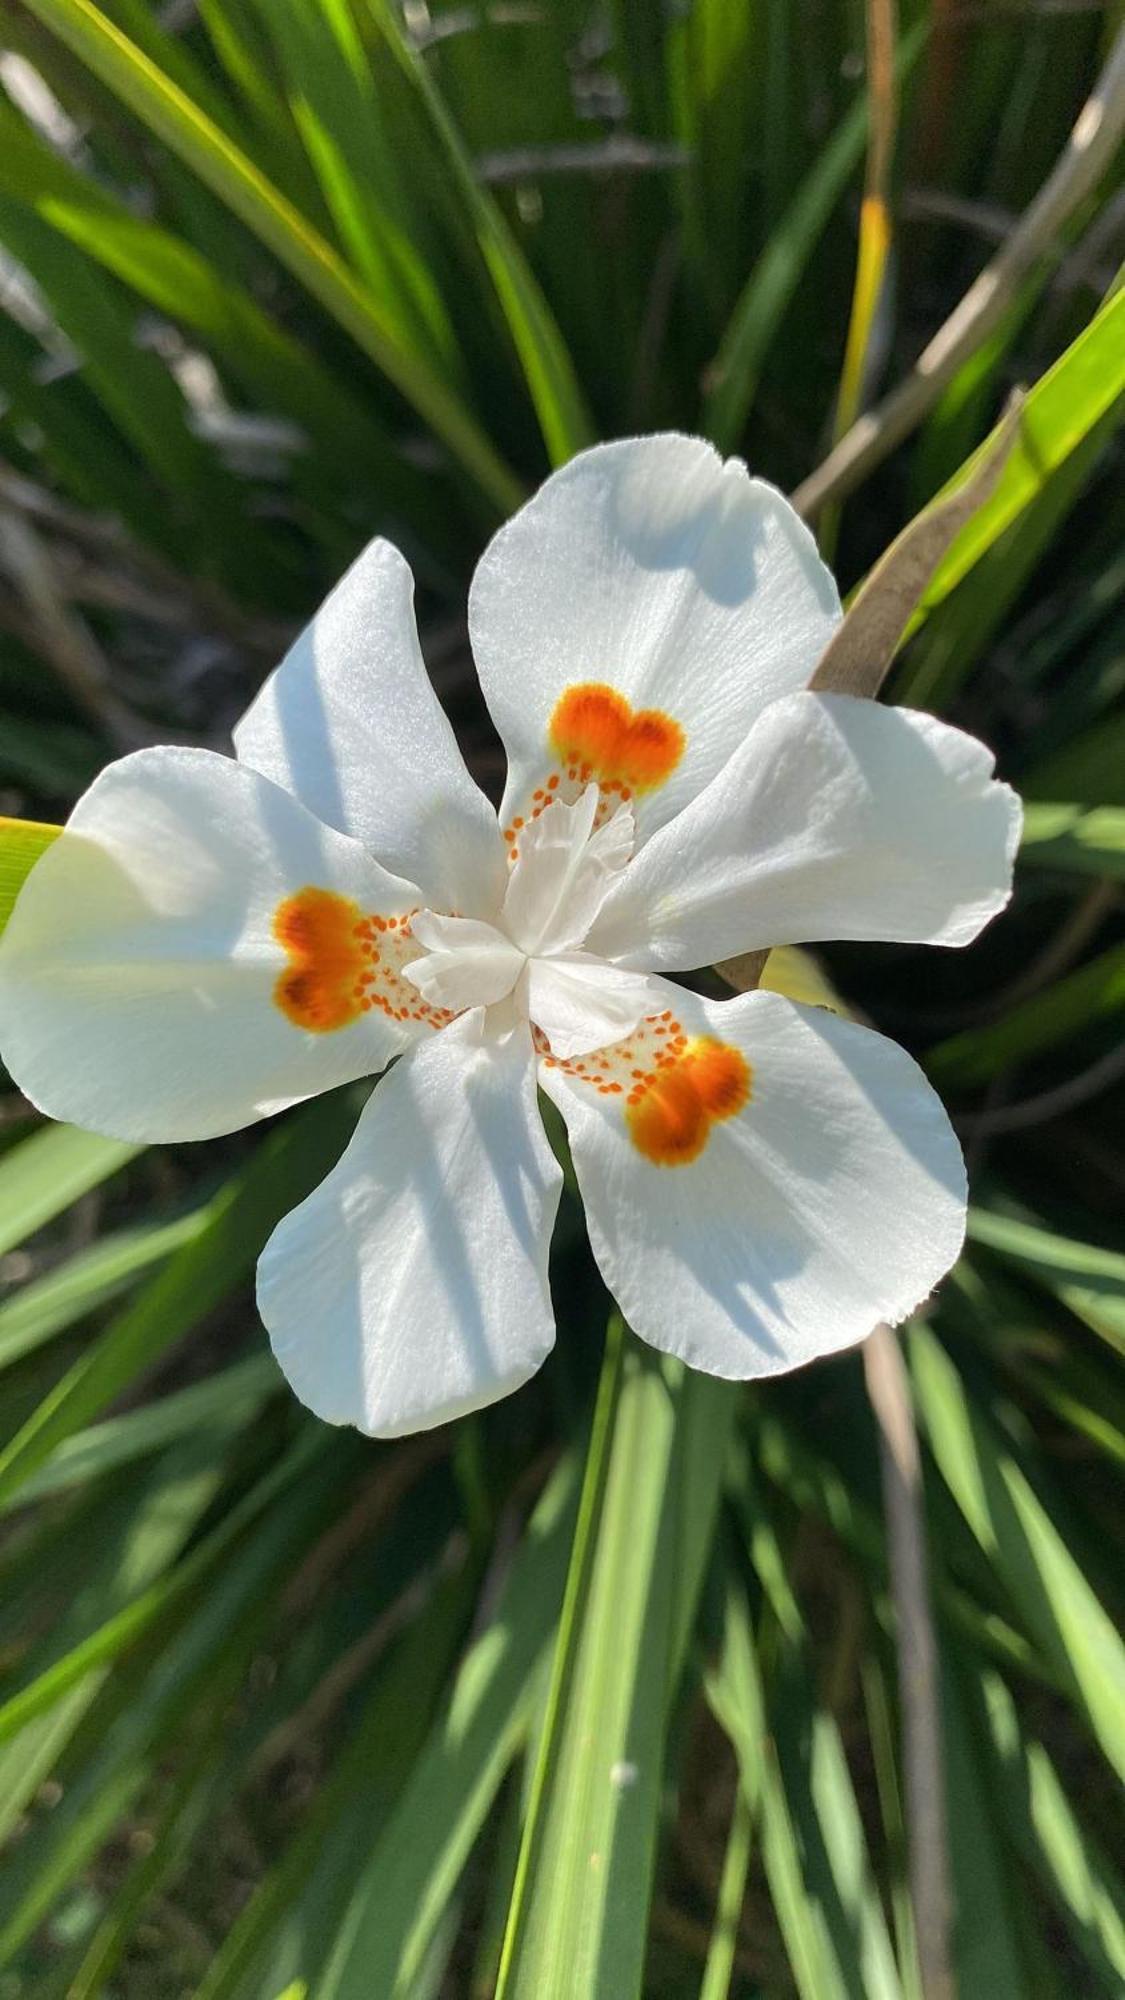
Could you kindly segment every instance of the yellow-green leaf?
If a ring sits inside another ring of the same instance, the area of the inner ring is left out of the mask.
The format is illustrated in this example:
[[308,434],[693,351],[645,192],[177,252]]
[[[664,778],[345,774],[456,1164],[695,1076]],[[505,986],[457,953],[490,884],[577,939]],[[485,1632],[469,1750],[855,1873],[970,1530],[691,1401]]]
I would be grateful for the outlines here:
[[0,933],[4,929],[25,880],[35,863],[62,831],[61,827],[44,823],[0,817]]

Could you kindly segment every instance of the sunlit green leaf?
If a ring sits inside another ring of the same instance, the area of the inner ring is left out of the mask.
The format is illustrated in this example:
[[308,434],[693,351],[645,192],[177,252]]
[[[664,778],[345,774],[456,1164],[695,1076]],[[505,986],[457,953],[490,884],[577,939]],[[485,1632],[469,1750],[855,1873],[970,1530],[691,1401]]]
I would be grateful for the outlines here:
[[[917,623],[939,604],[1037,494],[1052,473],[1071,454],[1108,411],[1119,405],[1125,388],[1125,288],[1115,292],[1058,361],[1032,388],[1021,411],[1018,441],[990,500],[967,524],[944,559],[923,598]],[[995,432],[968,463],[970,468],[993,444]]]
[[1058,1297],[1067,1308],[1113,1345],[1118,1354],[1125,1352],[1125,1254],[1050,1231],[1029,1220],[976,1206],[968,1212],[969,1239],[997,1252]]
[[51,845],[62,829],[52,825],[0,817],[0,933],[5,927],[23,883],[41,854]]
[[515,344],[552,463],[560,464],[595,438],[574,367],[550,307],[498,205],[480,183],[456,127],[403,30],[398,13],[386,0],[367,0],[375,22],[419,96],[445,160],[449,174],[469,217]]
[[143,1149],[134,1144],[110,1139],[69,1126],[53,1124],[22,1141],[0,1159],[0,1255],[47,1224],[79,1198],[112,1176]]
[[[304,1110],[262,1145],[250,1167],[236,1176],[212,1202],[206,1223],[70,1369],[0,1454],[0,1499],[14,1492],[62,1441],[85,1424],[245,1278],[276,1220],[315,1185],[341,1150],[353,1118],[347,1098],[341,1092]],[[116,1156],[105,1151],[112,1144],[61,1127],[24,1144],[46,1149],[48,1140],[77,1155],[71,1164],[90,1174],[97,1164],[99,1178],[137,1149],[119,1147]],[[0,1202],[3,1196],[3,1176],[13,1156],[0,1162]]]
[[921,1414],[938,1467],[981,1549],[996,1566],[1035,1639],[1084,1710],[1099,1745],[1116,1772],[1125,1775],[1125,1647],[1039,1495],[982,1410],[968,1394],[950,1358],[930,1329],[917,1325],[912,1332],[909,1357]]
[[28,0],[34,14],[63,39],[79,58],[244,221],[324,306],[431,425],[495,506],[506,512],[522,498],[521,488],[457,395],[403,339],[401,331],[378,298],[357,280],[320,234],[233,141],[89,0]]
[[1021,849],[1021,861],[1034,865],[1115,879],[1125,879],[1125,810],[1109,807],[1091,809],[1075,804],[1031,803],[1026,806]]
[[1008,1688],[996,1673],[985,1669],[979,1678],[982,1717],[994,1756],[1006,1822],[1026,1863],[1038,1872],[1048,1893],[1055,1899],[1087,1964],[1095,1971],[1107,1996],[1117,1996],[1125,1979],[1125,1886],[1081,1822],[1080,1800],[1071,1800],[1046,1747],[1022,1726],[1020,1712]]
[[52,1267],[45,1275],[28,1283],[0,1304],[0,1367],[8,1365],[115,1296],[195,1236],[208,1220],[206,1210],[192,1212],[169,1223],[145,1225],[104,1235],[101,1240]]
[[480,1824],[529,1726],[534,1694],[545,1668],[560,1606],[574,1512],[576,1466],[568,1459],[560,1467],[534,1515],[493,1618],[482,1631],[459,1672],[447,1710],[426,1745],[396,1807],[372,1843],[340,1930],[336,1950],[320,1984],[323,2000],[357,2000],[376,1991],[390,2000],[408,2000]]
[[669,1706],[699,1580],[699,1547],[686,1562],[681,1539],[689,1522],[713,1516],[733,1393],[630,1343],[621,1353],[622,1330],[611,1325],[552,1683],[497,1989],[502,2000],[640,1993]]

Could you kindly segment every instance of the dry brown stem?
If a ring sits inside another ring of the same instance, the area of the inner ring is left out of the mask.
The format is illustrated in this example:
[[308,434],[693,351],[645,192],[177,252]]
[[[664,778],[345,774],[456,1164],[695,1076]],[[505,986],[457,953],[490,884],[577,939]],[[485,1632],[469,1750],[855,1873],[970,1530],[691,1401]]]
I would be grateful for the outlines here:
[[866,1385],[878,1428],[892,1590],[895,1603],[910,1876],[920,1974],[925,2000],[956,2000],[950,1943],[951,1915],[947,1823],[940,1724],[938,1658],[929,1596],[919,1449],[905,1364],[897,1335],[881,1323],[863,1345]]
[[1056,166],[1007,239],[924,350],[909,375],[876,406],[861,416],[792,497],[799,512],[808,517],[851,492],[923,419],[968,357],[975,353],[997,325],[1025,279],[1042,257],[1058,251],[1062,229],[1111,163],[1125,128],[1125,32],[1122,28]]

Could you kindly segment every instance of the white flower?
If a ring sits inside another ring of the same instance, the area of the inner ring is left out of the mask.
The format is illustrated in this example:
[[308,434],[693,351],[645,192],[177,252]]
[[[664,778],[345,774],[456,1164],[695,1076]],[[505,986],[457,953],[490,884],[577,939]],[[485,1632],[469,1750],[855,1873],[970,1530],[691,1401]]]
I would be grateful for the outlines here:
[[147,749],[107,767],[27,881],[0,948],[0,1044],[14,1080],[48,1114],[130,1139],[171,1141],[219,1135],[391,1063],[337,1168],[275,1232],[259,1264],[259,1308],[295,1392],[322,1417],[386,1436],[433,1424],[492,1401],[533,1374],[555,1338],[546,1257],[562,1179],[538,1117],[537,1084],[564,1115],[596,1261],[638,1335],[699,1368],[736,1379],[789,1369],[905,1317],[950,1266],[962,1243],[965,1189],[960,1152],[941,1105],[908,1055],[876,1033],[761,991],[715,1003],[664,978],[756,947],[842,938],[966,944],[1007,900],[1020,810],[979,742],[926,716],[804,690],[841,612],[833,581],[785,499],[701,442],[670,436],[604,445],[570,462],[491,542],[471,586],[470,629],[479,677],[510,762],[500,822],[468,774],[426,676],[413,621],[411,575],[395,548],[377,540],[358,558],[237,727],[237,761],[199,749]]

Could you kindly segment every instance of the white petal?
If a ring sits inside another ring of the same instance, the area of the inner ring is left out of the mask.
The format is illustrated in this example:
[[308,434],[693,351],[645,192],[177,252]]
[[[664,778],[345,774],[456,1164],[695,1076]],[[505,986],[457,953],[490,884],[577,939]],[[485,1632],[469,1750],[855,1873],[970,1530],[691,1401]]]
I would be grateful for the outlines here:
[[874,1032],[762,991],[718,1004],[663,985],[689,1036],[710,1036],[742,1053],[750,1067],[750,1099],[736,1114],[714,1121],[701,1149],[687,1164],[654,1164],[631,1139],[627,1101],[557,1067],[542,1067],[541,1080],[566,1120],[594,1253],[606,1281],[638,1336],[712,1374],[738,1379],[784,1371],[860,1341],[880,1319],[897,1323],[922,1301],[958,1255],[964,1232],[965,1178],[959,1147],[940,1102],[906,1052]]
[[629,808],[621,807],[595,831],[594,822],[599,806],[599,787],[590,784],[573,804],[555,801],[520,836],[518,857],[510,875],[500,918],[506,931],[525,953],[560,951],[582,942],[612,882],[625,866],[633,850],[634,822]]
[[404,975],[431,1005],[456,1012],[493,1003],[509,995],[524,969],[525,957],[496,927],[476,919],[442,916],[423,911],[412,923],[412,935],[426,954],[403,965]]
[[610,892],[589,939],[589,948],[631,965],[672,970],[694,967],[760,947],[831,940],[878,940],[958,945],[969,943],[1009,899],[1021,817],[1018,797],[993,777],[994,759],[979,741],[928,716],[851,697],[802,693],[779,702],[766,712],[727,769],[675,824],[654,838]]
[[465,768],[454,735],[428,680],[417,637],[413,606],[413,582],[407,562],[391,544],[379,539],[371,543],[342,578],[251,705],[233,733],[238,759],[292,791],[322,821],[361,840],[385,867],[420,885],[425,902],[483,915],[495,908],[504,887],[503,851],[495,814]]
[[519,1386],[537,1370],[553,1344],[554,1326],[547,1281],[548,1246],[562,1179],[536,1110],[534,1065],[526,1032],[500,1045],[479,1041],[480,1014],[463,1019],[412,1051],[378,1086],[341,1161],[318,1189],[276,1229],[259,1263],[258,1302],[278,1361],[300,1399],[329,1422],[354,1424],[370,1435],[392,1436],[436,1425],[489,1403]]
[[636,800],[640,838],[680,810],[720,769],[764,707],[779,696],[806,685],[840,615],[838,595],[808,531],[781,495],[701,440],[668,435],[612,443],[584,452],[555,474],[492,541],[478,566],[470,594],[470,634],[485,695],[510,759],[503,822],[523,811],[552,764],[547,730],[557,703],[568,687],[607,684],[638,710],[659,710],[685,731],[683,755],[663,784]]
[[418,899],[410,886],[387,874],[354,842],[322,825],[287,793],[232,760],[201,749],[144,750],[107,767],[76,807],[64,835],[47,850],[27,881],[0,944],[0,1048],[16,1084],[48,1115],[124,1138],[156,1141],[200,1138],[228,1132],[302,1098],[382,1068],[419,1028],[370,1012],[328,1033],[294,1026],[275,1002],[275,987],[290,962],[272,927],[283,900],[310,885],[355,902],[362,912],[400,913]]
[[529,961],[528,968],[528,1010],[531,1020],[544,1032],[555,1054],[564,1058],[579,1056],[625,1037],[653,1004],[653,983],[636,973],[625,972],[582,954]]

